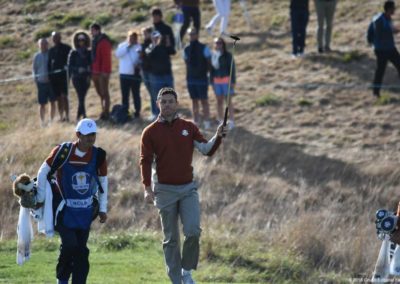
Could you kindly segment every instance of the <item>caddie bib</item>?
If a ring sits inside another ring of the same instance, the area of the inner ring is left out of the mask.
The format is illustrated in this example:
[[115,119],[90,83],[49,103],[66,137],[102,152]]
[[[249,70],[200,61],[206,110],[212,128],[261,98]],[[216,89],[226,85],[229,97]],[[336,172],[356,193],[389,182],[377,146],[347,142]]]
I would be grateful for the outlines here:
[[65,227],[76,229],[82,229],[86,230],[90,228],[92,217],[92,212],[93,196],[97,188],[96,178],[97,178],[96,160],[97,152],[97,147],[92,147],[92,157],[89,163],[81,165],[77,164],[72,164],[68,161],[62,168],[61,185],[65,201],[65,207],[64,207],[62,220]]

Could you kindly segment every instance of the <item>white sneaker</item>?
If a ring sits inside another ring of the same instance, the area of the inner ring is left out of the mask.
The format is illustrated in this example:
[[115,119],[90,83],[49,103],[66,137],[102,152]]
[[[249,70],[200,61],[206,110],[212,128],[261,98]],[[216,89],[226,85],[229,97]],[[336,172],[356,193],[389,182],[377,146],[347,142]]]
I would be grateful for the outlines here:
[[183,284],[195,284],[194,280],[192,279],[191,270],[187,271],[189,270],[182,269],[182,280]]

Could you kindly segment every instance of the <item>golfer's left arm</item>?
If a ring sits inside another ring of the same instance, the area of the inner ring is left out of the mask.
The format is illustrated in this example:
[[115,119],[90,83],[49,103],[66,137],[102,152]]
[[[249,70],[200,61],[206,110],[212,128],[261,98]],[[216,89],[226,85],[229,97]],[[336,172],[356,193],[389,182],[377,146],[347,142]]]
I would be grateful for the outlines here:
[[204,155],[211,156],[214,154],[219,147],[221,143],[224,136],[226,135],[227,131],[226,127],[224,127],[223,124],[219,125],[217,130],[214,136],[209,140],[208,141],[203,137],[198,129],[196,130],[194,140],[194,145],[196,149]]

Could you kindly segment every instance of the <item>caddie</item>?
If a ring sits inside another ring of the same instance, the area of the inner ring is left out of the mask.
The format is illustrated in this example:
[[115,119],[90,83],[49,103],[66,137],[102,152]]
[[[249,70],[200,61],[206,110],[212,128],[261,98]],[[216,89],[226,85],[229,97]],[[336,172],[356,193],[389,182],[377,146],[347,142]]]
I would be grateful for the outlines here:
[[[87,244],[91,224],[98,194],[99,215],[100,222],[104,223],[107,219],[107,194],[108,190],[107,171],[107,164],[105,151],[98,147],[94,146],[96,140],[97,128],[95,121],[86,118],[79,121],[76,127],[77,140],[73,142],[67,142],[55,147],[39,169],[38,176],[38,187],[37,202],[44,202],[46,182],[53,171],[59,187],[53,188],[53,209],[55,209],[55,228],[59,233],[61,239],[60,252],[56,268],[57,284],[67,284],[71,275],[73,284],[80,284],[85,283],[89,272],[89,251]],[[58,205],[57,199],[61,200]]]

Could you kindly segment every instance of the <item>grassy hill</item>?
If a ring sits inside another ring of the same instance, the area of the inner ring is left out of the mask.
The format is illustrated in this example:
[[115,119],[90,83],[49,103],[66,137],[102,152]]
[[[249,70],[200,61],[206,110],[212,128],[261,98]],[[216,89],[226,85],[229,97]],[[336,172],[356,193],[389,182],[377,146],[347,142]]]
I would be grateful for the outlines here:
[[[247,27],[238,1],[233,1],[229,30],[240,37],[235,58],[238,70],[237,94],[234,99],[237,127],[229,135],[217,155],[211,159],[196,156],[194,162],[195,174],[201,185],[203,236],[209,236],[215,242],[220,239],[235,241],[240,257],[250,258],[259,250],[265,256],[276,249],[281,260],[294,255],[301,260],[306,276],[287,283],[316,283],[315,275],[340,275],[344,277],[370,277],[380,244],[376,237],[373,221],[376,208],[394,208],[400,198],[398,187],[400,174],[398,167],[400,142],[399,137],[400,121],[398,88],[385,89],[380,100],[374,100],[368,87],[374,74],[375,60],[372,50],[366,46],[365,33],[371,17],[381,9],[382,1],[341,0],[337,6],[331,54],[316,53],[316,16],[312,0],[305,58],[291,60],[291,41],[288,1],[270,0],[248,1],[248,8],[256,27]],[[0,80],[30,75],[32,54],[36,51],[35,38],[56,29],[61,31],[65,42],[70,42],[70,36],[77,28],[85,28],[91,20],[102,21],[105,32],[118,42],[123,40],[128,29],[149,25],[147,9],[153,4],[161,4],[167,20],[173,12],[172,1],[47,1],[25,1],[0,1],[0,63],[1,69]],[[1,241],[15,236],[18,207],[11,191],[10,174],[25,172],[34,175],[51,148],[61,141],[74,139],[74,124],[56,123],[47,128],[39,129],[35,86],[29,79],[0,83],[0,221]],[[96,233],[120,232],[128,228],[143,231],[160,230],[156,209],[143,203],[138,164],[139,139],[146,120],[119,126],[102,123],[97,143],[108,151],[110,179],[110,221],[104,226],[95,225]],[[190,119],[190,102],[186,88],[184,62],[179,54],[173,58],[175,85],[179,93],[182,113]],[[87,100],[89,117],[97,118],[100,112],[99,99],[91,87]],[[117,71],[112,74],[111,89],[112,104],[121,102]],[[213,13],[211,1],[202,1],[202,26],[210,19]],[[390,65],[386,72],[384,83],[388,85],[398,84],[398,75]],[[148,94],[142,86],[145,118],[149,111]],[[75,114],[77,99],[73,89],[70,93],[71,110]],[[253,236],[258,245],[249,251],[242,250]],[[210,88],[211,113],[215,117],[215,100]],[[211,45],[213,38],[202,32],[201,40]],[[267,271],[286,272],[278,267]],[[399,25],[400,17],[395,14],[394,22]],[[227,258],[231,268],[236,260]],[[113,70],[117,70],[117,61],[114,57]],[[208,250],[205,241],[202,253]]]

